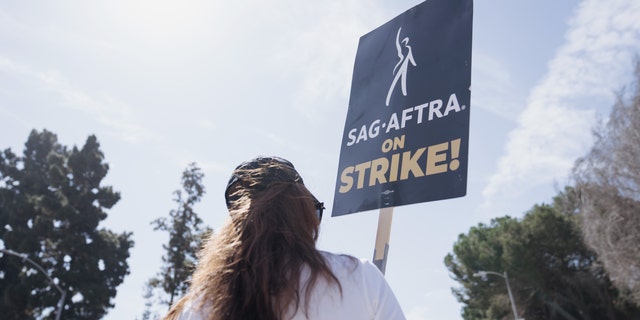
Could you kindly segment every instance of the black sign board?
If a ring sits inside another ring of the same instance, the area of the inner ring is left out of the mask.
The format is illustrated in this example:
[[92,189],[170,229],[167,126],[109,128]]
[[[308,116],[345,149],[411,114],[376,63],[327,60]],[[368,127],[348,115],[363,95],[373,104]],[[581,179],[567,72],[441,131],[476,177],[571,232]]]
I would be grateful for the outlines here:
[[379,208],[391,207],[464,196],[466,192],[470,106],[472,23],[473,5],[472,0],[427,0],[360,38],[354,68],[348,112],[342,140],[332,217]]

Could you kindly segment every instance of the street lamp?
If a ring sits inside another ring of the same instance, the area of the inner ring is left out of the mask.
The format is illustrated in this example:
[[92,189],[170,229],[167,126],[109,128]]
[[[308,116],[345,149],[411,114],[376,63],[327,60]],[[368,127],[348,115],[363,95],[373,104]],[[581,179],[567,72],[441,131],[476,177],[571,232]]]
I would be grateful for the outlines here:
[[488,274],[496,275],[505,279],[509,297],[514,315],[514,319],[517,320],[524,320],[524,318],[519,318],[518,315],[516,306],[515,301],[513,297],[508,278],[506,270],[503,274],[497,273],[499,272],[487,271],[477,271],[479,272],[473,274],[474,277],[479,277],[484,278]]
[[42,273],[44,274],[49,281],[51,285],[61,293],[61,297],[58,302],[57,309],[56,320],[60,320],[64,304],[64,301],[66,297],[66,291],[61,288],[60,286],[55,283],[46,270],[45,270],[39,265],[29,258],[28,258],[27,254],[21,253],[6,249],[0,249],[0,252],[12,255],[23,259],[23,262],[26,261],[30,263],[35,267]]

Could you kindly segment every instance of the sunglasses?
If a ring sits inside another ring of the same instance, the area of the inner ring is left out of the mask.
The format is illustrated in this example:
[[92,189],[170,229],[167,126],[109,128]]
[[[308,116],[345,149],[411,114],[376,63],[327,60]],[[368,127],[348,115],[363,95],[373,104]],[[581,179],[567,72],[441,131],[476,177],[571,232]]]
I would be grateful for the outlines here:
[[315,203],[316,213],[319,223],[322,220],[323,212],[325,208],[323,202],[319,202],[318,200],[314,199]]

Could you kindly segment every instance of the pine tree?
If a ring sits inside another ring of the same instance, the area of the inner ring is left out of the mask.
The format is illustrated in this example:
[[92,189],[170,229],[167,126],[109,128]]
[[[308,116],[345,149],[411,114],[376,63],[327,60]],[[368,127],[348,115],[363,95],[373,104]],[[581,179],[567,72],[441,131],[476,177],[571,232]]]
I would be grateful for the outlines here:
[[154,230],[165,231],[169,233],[169,242],[163,246],[165,253],[162,258],[163,264],[157,276],[149,280],[148,287],[159,289],[165,294],[160,302],[170,307],[175,300],[186,293],[189,285],[188,281],[195,267],[197,259],[196,255],[201,247],[203,240],[212,230],[207,227],[201,227],[202,221],[194,210],[194,205],[199,202],[205,191],[202,181],[204,175],[200,169],[195,163],[190,163],[182,175],[182,182],[183,190],[175,190],[174,197],[177,208],[170,211],[169,218],[163,217],[153,221]]
[[[9,148],[0,153],[0,236],[6,249],[26,254],[29,258],[41,265],[67,294],[62,315],[63,319],[100,319],[113,305],[111,300],[116,294],[116,289],[130,271],[127,261],[130,249],[133,245],[132,234],[126,232],[118,234],[98,226],[107,216],[105,210],[113,207],[120,200],[120,195],[109,186],[101,185],[109,169],[95,135],[89,136],[81,150],[74,146],[71,150],[57,142],[57,135],[45,130],[37,133],[34,129],[26,142],[23,156],[17,156]],[[60,294],[50,286],[46,276],[25,264],[21,259],[5,255],[0,260],[0,268],[3,272],[0,283],[3,298],[0,302],[0,313],[4,319],[31,319],[36,318],[53,319]]]
[[464,319],[514,319],[505,279],[495,275],[480,277],[479,271],[507,272],[519,318],[531,319],[640,319],[640,309],[623,301],[618,291],[612,287],[611,281],[597,261],[598,257],[583,241],[576,217],[577,198],[571,188],[557,196],[553,205],[535,205],[521,220],[508,217],[494,218],[489,225],[481,224],[460,235],[451,253],[446,256],[445,263],[452,276],[462,287],[452,289],[459,302],[464,304],[462,315]]

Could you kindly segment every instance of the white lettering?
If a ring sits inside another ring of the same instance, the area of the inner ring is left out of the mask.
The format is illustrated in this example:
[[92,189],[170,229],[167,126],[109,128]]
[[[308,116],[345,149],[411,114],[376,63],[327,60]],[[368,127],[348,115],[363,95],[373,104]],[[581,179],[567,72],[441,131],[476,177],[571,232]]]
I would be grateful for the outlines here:
[[448,115],[450,111],[454,111],[457,112],[461,111],[459,104],[457,100],[455,93],[449,97],[449,99],[444,113],[444,117]]
[[429,115],[428,119],[430,122],[433,118],[434,114],[438,117],[436,118],[440,118],[443,116],[440,110],[442,106],[442,100],[438,99],[437,100],[431,101],[429,104]]
[[371,125],[369,129],[369,136],[370,138],[374,138],[378,136],[379,132],[379,126],[380,120],[375,120]]
[[415,108],[413,109],[418,111],[417,122],[417,124],[421,124],[422,123],[423,113],[423,109],[429,106],[429,103],[425,103],[414,107]]
[[[380,118],[375,120],[369,125],[363,125],[359,128],[352,128],[347,134],[347,141],[346,146],[352,146],[360,142],[375,138],[380,135],[380,125],[382,122],[382,129],[386,127],[385,134],[405,128],[413,123],[418,124],[445,117],[452,113],[456,113],[464,110],[459,103],[456,94],[454,93],[449,96],[445,107],[442,100],[438,99],[409,108],[403,109],[399,121],[397,113],[392,113],[385,124]],[[428,112],[427,120],[424,119],[427,112]],[[424,110],[428,107],[428,111]]]
[[385,133],[389,133],[389,132],[393,127],[395,130],[399,130],[400,129],[397,116],[394,112],[391,116],[387,126],[386,131]]
[[366,125],[363,125],[361,128],[356,141],[356,144],[360,142],[361,141],[366,141],[367,139],[367,130]]
[[356,141],[355,132],[358,131],[354,128],[355,129],[350,130],[348,134],[349,141],[347,142],[347,146],[350,146],[356,143]]
[[409,114],[408,113],[414,110],[412,109],[414,108],[407,108],[402,111],[402,119],[401,128],[404,128],[408,120],[412,119],[412,116]]

